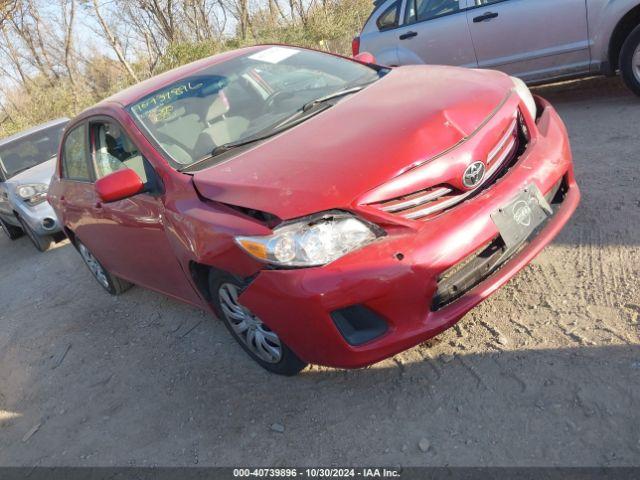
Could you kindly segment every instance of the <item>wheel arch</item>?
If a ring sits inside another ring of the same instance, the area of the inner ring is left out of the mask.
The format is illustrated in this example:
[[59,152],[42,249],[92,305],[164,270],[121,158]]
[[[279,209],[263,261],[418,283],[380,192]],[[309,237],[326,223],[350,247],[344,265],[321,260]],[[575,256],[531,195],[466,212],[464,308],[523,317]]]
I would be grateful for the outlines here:
[[207,302],[211,303],[212,299],[209,289],[209,278],[211,271],[216,270],[214,267],[193,261],[189,261],[189,273],[194,284],[198,291]]
[[609,65],[609,73],[615,73],[619,67],[619,59],[622,47],[629,35],[640,23],[640,3],[626,13],[617,23],[613,31],[609,41],[608,59]]
[[254,274],[248,277],[239,276],[232,272],[192,260],[189,263],[189,273],[194,284],[205,300],[213,305],[213,301],[209,287],[210,278],[215,275],[222,276],[232,276],[236,278],[247,286],[255,279],[257,273]]

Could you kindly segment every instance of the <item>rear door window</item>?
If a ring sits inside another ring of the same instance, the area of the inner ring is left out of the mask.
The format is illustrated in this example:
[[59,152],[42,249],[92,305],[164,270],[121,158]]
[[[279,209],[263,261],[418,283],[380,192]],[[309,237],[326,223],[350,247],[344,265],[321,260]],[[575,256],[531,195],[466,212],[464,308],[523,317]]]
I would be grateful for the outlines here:
[[86,125],[84,124],[72,129],[65,139],[63,148],[62,169],[62,177],[67,179],[79,181],[91,181],[92,177],[88,160],[87,137]]
[[423,21],[432,19],[459,12],[464,9],[463,0],[407,0],[407,4],[405,14],[405,23],[412,23],[418,21]]
[[397,27],[399,22],[400,1],[397,1],[385,10],[378,18],[376,23],[378,27],[381,31]]

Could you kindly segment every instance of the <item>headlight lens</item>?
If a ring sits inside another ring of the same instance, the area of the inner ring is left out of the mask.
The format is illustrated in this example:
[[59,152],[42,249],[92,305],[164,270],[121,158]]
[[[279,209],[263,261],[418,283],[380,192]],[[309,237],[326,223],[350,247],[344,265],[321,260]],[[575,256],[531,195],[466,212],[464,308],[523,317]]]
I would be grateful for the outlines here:
[[241,236],[236,237],[236,242],[246,251],[254,257],[272,264],[289,267],[305,267],[325,265],[375,240],[383,232],[377,231],[375,227],[347,213],[333,213],[329,212],[309,219],[297,221],[275,229],[272,235],[259,237]]
[[534,98],[526,84],[520,79],[515,77],[511,77],[514,84],[514,89],[518,94],[522,100],[525,104],[533,119],[535,120],[537,116],[537,107]]
[[16,192],[19,197],[26,203],[33,206],[42,203],[46,200],[46,196],[48,191],[48,185],[44,184],[25,184],[17,187]]

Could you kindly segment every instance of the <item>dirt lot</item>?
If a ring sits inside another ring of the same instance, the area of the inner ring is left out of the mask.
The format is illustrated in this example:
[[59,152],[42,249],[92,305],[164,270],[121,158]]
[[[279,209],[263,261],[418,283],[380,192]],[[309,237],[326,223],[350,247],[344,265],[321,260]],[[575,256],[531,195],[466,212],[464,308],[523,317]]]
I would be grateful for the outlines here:
[[[570,130],[584,203],[557,240],[502,290],[437,339],[367,369],[351,372],[312,367],[295,378],[277,378],[254,365],[231,339],[221,323],[192,308],[137,287],[118,299],[104,293],[67,243],[41,255],[24,238],[12,243],[0,237],[0,465],[365,465],[640,465],[640,148],[640,103],[613,80],[582,81],[538,89],[557,105]],[[273,424],[284,427],[284,433],[273,430]]]

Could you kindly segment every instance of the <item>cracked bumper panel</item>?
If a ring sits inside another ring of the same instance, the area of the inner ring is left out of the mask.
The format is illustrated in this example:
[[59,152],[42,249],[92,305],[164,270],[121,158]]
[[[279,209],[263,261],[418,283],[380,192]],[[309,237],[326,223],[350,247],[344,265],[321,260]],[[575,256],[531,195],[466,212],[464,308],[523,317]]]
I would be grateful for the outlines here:
[[18,214],[32,229],[36,233],[42,236],[54,234],[61,231],[61,227],[57,219],[57,217],[53,209],[49,203],[46,201],[44,202],[32,207],[27,206],[21,202],[16,202],[15,210]]
[[[273,328],[296,353],[307,362],[343,368],[353,368],[368,365],[421,343],[453,325],[467,312],[502,286],[539,253],[559,232],[577,207],[580,195],[573,173],[571,154],[567,134],[562,122],[553,108],[543,100],[538,99],[543,111],[538,123],[539,134],[533,139],[517,164],[492,187],[441,216],[417,224],[417,230],[401,234],[393,234],[323,267],[295,270],[263,270],[243,293],[241,301]],[[499,233],[491,218],[491,213],[506,204],[525,187],[534,182],[544,195],[552,190],[562,178],[566,187],[563,201],[541,230],[535,233],[526,245],[491,275],[453,302],[433,312],[431,308],[440,275],[498,237]],[[332,320],[331,312],[359,304],[384,319],[388,327],[381,336],[361,345],[349,345]]]

